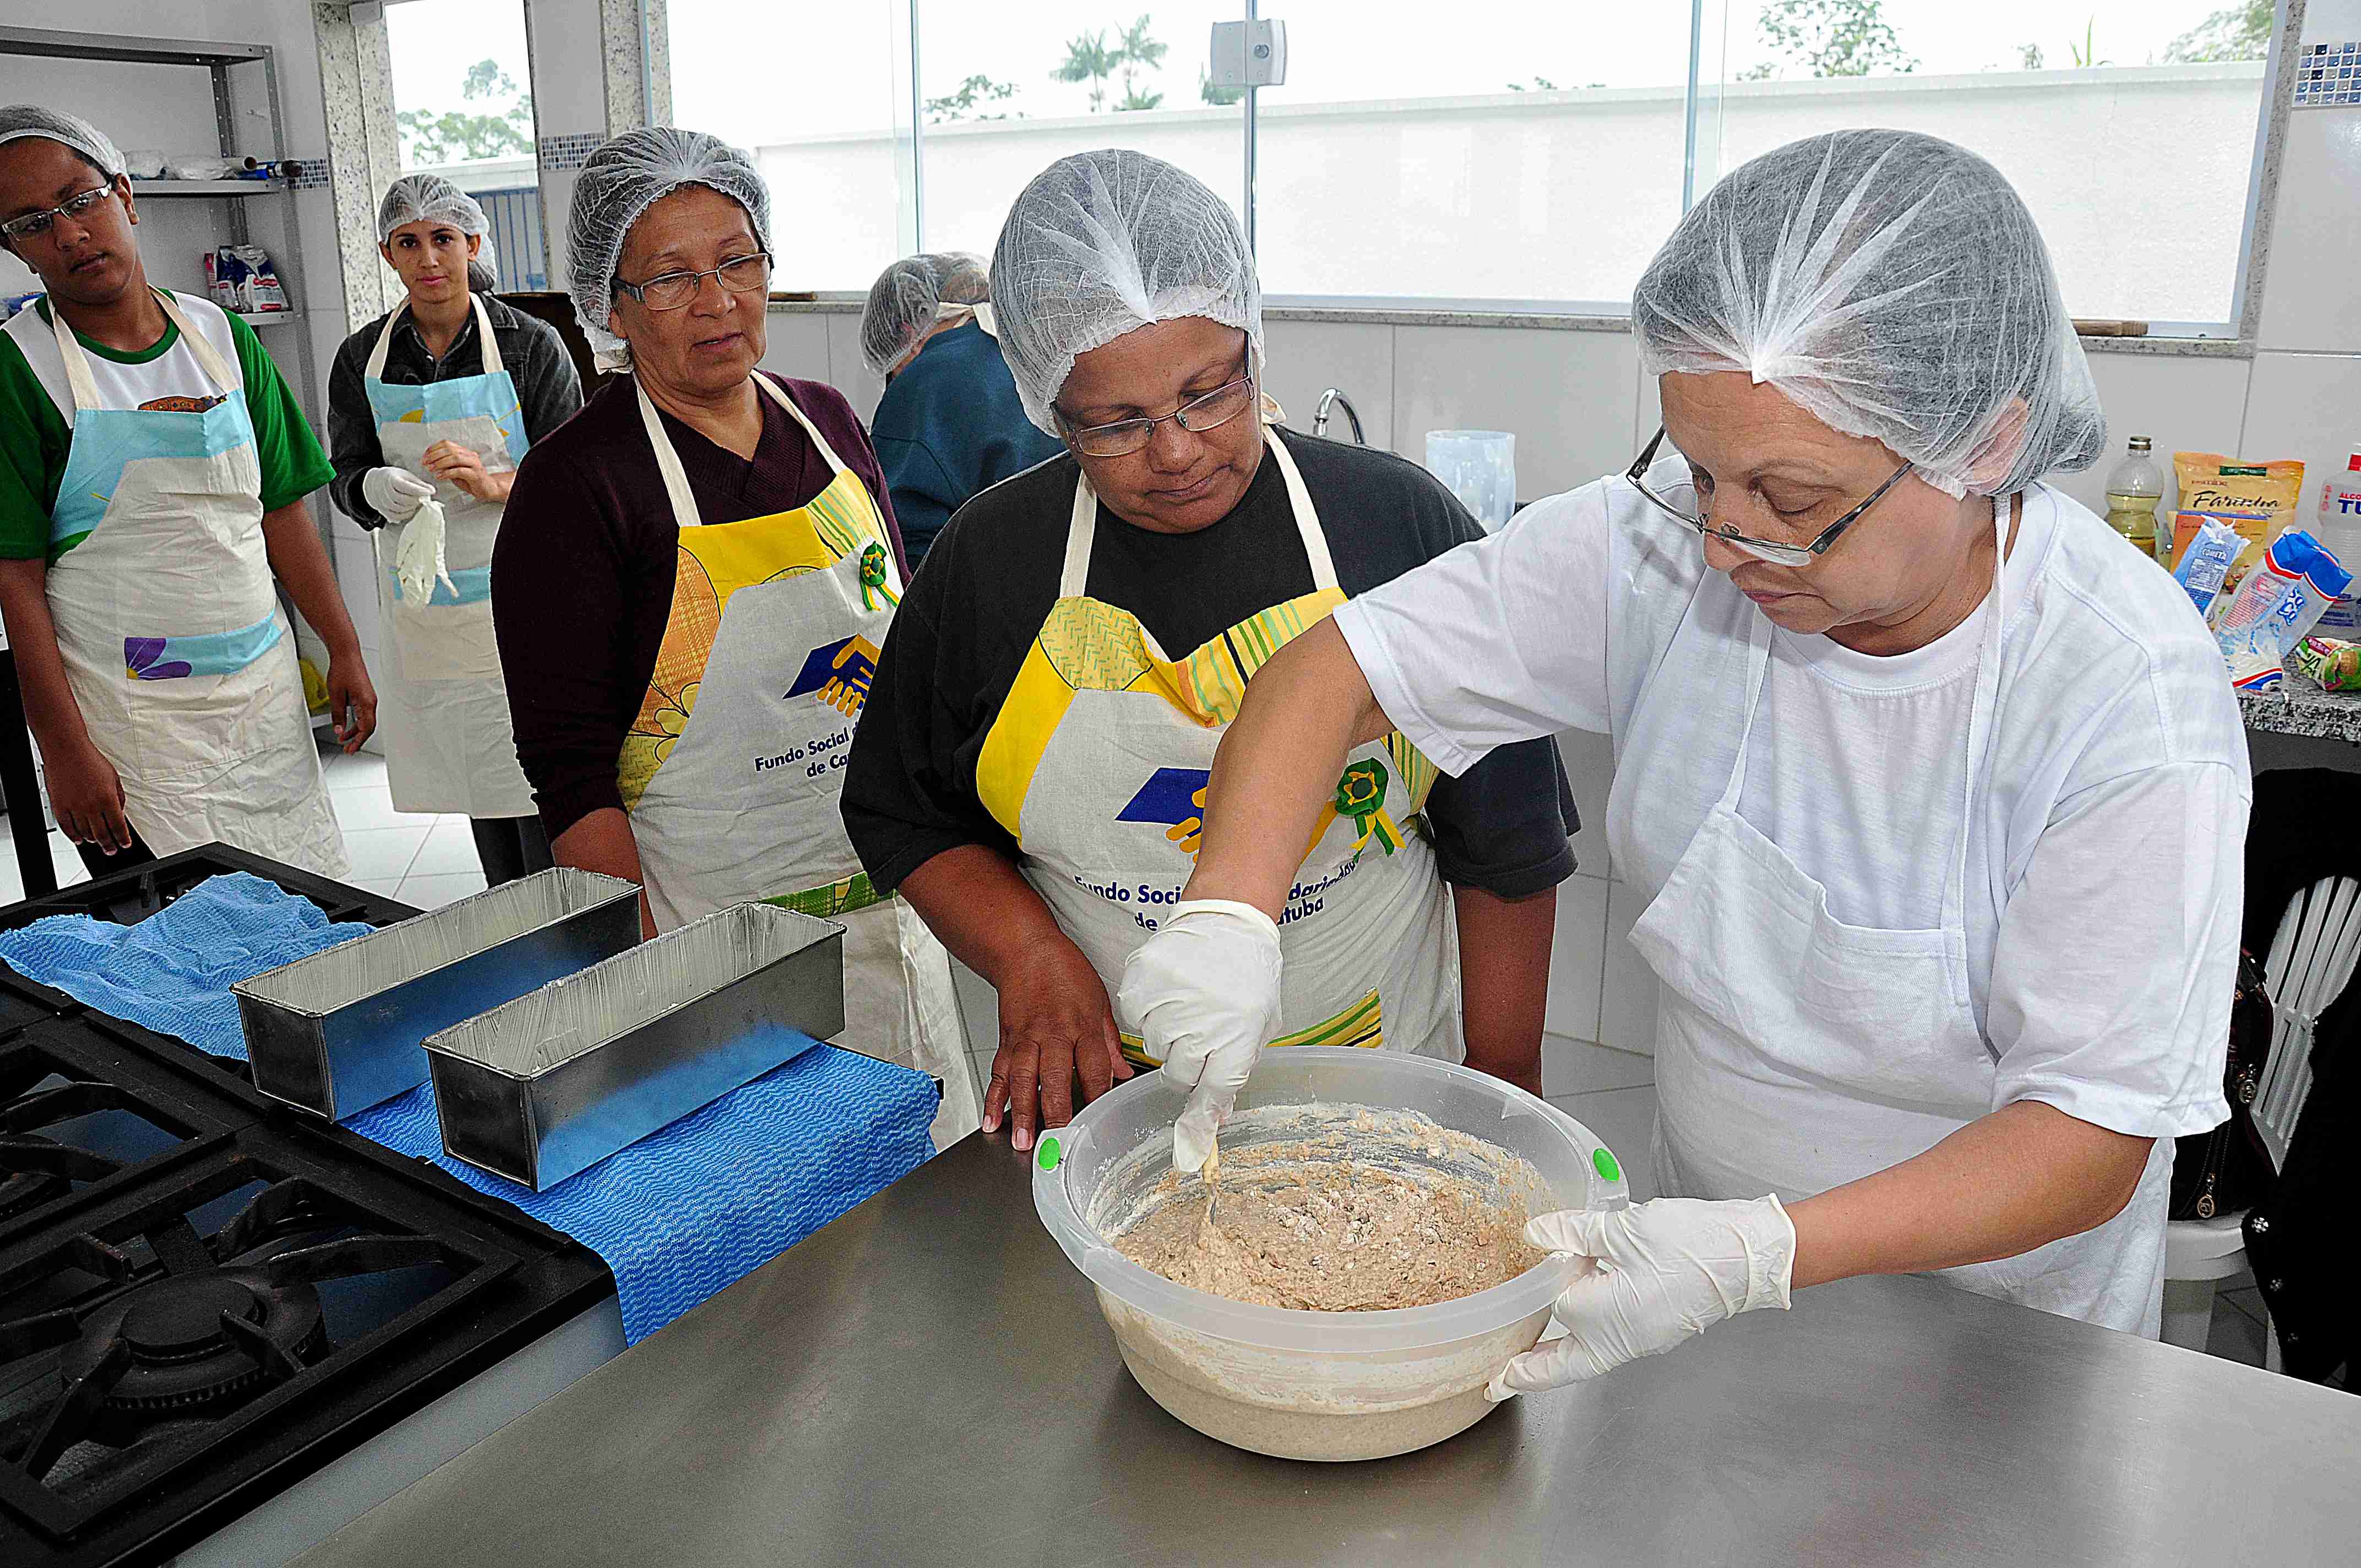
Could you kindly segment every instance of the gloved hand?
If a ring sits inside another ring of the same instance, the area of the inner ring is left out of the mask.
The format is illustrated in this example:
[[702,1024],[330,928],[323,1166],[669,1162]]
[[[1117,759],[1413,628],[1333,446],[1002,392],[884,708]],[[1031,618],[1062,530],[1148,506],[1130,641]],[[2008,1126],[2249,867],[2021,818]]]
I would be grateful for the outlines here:
[[1788,1308],[1795,1238],[1793,1225],[1776,1197],[1722,1201],[1664,1198],[1620,1211],[1562,1211],[1535,1217],[1524,1229],[1529,1244],[1584,1259],[1589,1266],[1558,1299],[1554,1310],[1568,1332],[1511,1360],[1487,1387],[1489,1400],[1591,1379],[1641,1356],[1657,1354],[1741,1311],[1767,1307]]
[[418,509],[421,502],[434,496],[434,485],[400,467],[381,466],[369,469],[363,477],[361,490],[363,500],[390,523],[407,522]]
[[1162,926],[1127,960],[1118,996],[1118,1013],[1137,1022],[1146,1051],[1192,1092],[1174,1129],[1174,1167],[1188,1173],[1202,1170],[1220,1122],[1231,1112],[1264,1044],[1279,1032],[1280,963],[1278,927],[1270,917],[1249,905],[1225,900],[1188,900],[1178,904]]
[[434,585],[438,580],[456,592],[445,565],[446,514],[439,502],[429,499],[418,501],[396,553],[396,576],[400,597],[406,602],[422,605],[430,599]]

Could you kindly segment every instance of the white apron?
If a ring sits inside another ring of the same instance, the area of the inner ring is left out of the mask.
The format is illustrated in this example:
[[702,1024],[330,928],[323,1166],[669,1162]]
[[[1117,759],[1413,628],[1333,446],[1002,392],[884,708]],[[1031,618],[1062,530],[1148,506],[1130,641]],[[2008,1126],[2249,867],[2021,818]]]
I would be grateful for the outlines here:
[[[1730,1201],[1774,1192],[1790,1203],[1907,1160],[1996,1108],[1997,1060],[1972,1007],[1965,920],[1970,813],[1979,780],[1988,778],[2004,630],[2007,497],[1995,499],[1996,572],[1979,652],[1954,843],[1927,846],[1944,880],[1939,927],[1910,930],[1850,927],[1830,914],[1825,890],[1738,812],[1770,652],[1770,623],[1757,611],[1748,618],[1746,725],[1728,783],[1684,850],[1676,842],[1686,819],[1658,803],[1680,797],[1670,780],[1686,767],[1676,747],[1651,744],[1643,730],[1648,693],[1634,708],[1633,734],[1621,751],[1608,816],[1612,855],[1660,891],[1631,930],[1631,942],[1659,977],[1657,1180],[1664,1194]],[[2160,1139],[2135,1198],[2109,1224],[2013,1258],[1946,1269],[1939,1277],[1978,1293],[2153,1337],[2159,1326],[2164,1214],[2172,1145]],[[1717,667],[1710,644],[1725,634],[1701,629],[1695,601],[1658,668],[1685,680]]]
[[[393,805],[402,812],[462,813],[478,819],[534,816],[533,796],[519,763],[495,637],[489,586],[491,554],[505,509],[438,479],[434,489],[446,519],[445,548],[450,583],[434,582],[424,603],[406,598],[400,592],[395,565],[407,523],[376,530],[379,592],[389,643],[378,674],[379,721]],[[478,452],[489,474],[513,471],[528,446],[519,397],[500,355],[490,318],[479,296],[470,295],[482,354],[483,374],[415,386],[388,384],[380,380],[394,329],[409,306],[391,312],[367,364],[364,379],[385,462],[425,477],[424,451],[445,439]]]
[[162,309],[223,398],[202,410],[103,409],[84,352],[60,313],[52,321],[72,400],[71,448],[52,517],[46,592],[69,682],[91,740],[118,774],[131,827],[159,857],[217,840],[335,879],[350,873],[342,836],[324,789],[296,654],[266,554],[258,457],[240,372],[187,319],[169,292],[156,291]]
[[[1193,871],[1206,783],[1217,746],[1253,672],[1290,640],[1319,623],[1345,600],[1316,511],[1283,442],[1265,434],[1284,481],[1314,582],[1313,591],[1259,612],[1175,662],[1130,612],[1087,597],[1098,498],[1078,476],[1060,591],[978,756],[980,801],[1019,840],[1021,871],[1113,992],[1129,955],[1161,922]],[[1430,843],[1398,822],[1422,810],[1436,770],[1398,734],[1352,751],[1335,799],[1323,814],[1279,922],[1283,957],[1280,1046],[1309,1044],[1378,1046],[1458,1060],[1464,1057],[1455,928]],[[1117,1014],[1126,1055],[1149,1066],[1136,1021]]]
[[641,413],[679,530],[674,600],[651,683],[618,766],[652,913],[662,930],[743,902],[767,901],[844,925],[846,1042],[857,1050],[929,1072],[945,1085],[933,1135],[939,1150],[980,1127],[982,1117],[945,948],[900,898],[879,895],[863,872],[844,828],[839,806],[844,764],[901,587],[880,520],[866,490],[793,401],[758,372],[754,382],[806,431],[836,478],[805,507],[739,522],[705,525],[676,454],[643,387],[636,389]]

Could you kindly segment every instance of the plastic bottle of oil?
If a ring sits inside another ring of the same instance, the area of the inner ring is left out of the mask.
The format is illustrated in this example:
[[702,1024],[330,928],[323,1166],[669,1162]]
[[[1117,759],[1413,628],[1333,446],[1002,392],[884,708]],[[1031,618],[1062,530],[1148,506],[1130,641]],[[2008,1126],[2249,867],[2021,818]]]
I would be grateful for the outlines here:
[[2132,435],[2125,456],[2112,472],[2106,483],[2107,523],[2146,555],[2169,566],[2169,538],[2159,541],[2157,512],[2163,492],[2162,472],[2151,455],[2151,439],[2146,435]]

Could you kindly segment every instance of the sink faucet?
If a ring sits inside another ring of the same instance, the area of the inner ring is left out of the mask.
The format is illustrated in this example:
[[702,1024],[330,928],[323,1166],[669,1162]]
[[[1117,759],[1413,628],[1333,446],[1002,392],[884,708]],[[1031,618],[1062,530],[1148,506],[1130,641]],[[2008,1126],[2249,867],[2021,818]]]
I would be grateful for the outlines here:
[[1366,445],[1366,439],[1361,422],[1351,401],[1338,388],[1331,387],[1323,392],[1316,406],[1312,433],[1316,436],[1324,435],[1332,406],[1341,407],[1349,422],[1355,444]]

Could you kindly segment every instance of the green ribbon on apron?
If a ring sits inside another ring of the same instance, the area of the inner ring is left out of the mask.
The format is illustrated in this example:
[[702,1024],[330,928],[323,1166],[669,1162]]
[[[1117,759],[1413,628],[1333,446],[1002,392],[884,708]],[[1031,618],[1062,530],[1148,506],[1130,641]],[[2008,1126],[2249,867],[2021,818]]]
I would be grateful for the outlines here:
[[1348,764],[1340,777],[1334,798],[1335,813],[1351,818],[1358,835],[1356,850],[1374,838],[1385,853],[1390,855],[1402,843],[1401,829],[1384,807],[1389,789],[1389,775],[1382,762],[1373,758]]
[[859,562],[859,575],[864,609],[873,611],[886,607],[898,607],[898,598],[888,587],[886,553],[882,545],[871,542],[862,552]]

